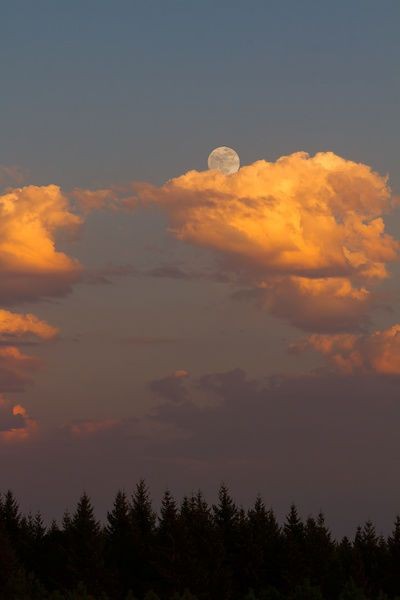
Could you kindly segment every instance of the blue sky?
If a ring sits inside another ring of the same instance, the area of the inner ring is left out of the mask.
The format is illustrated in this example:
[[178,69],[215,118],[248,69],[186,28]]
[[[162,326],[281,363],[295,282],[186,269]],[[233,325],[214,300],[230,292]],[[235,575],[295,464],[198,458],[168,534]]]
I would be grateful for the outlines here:
[[399,92],[398,60],[400,48],[398,29],[400,10],[397,0],[337,2],[328,4],[315,1],[274,1],[226,2],[148,1],[20,2],[3,2],[0,46],[2,59],[2,140],[0,161],[24,166],[38,182],[56,181],[65,185],[104,184],[114,180],[145,179],[160,182],[189,168],[203,168],[210,148],[223,143],[237,148],[245,164],[263,156],[273,158],[301,149],[311,152],[328,149],[389,172],[398,186],[397,162],[399,130],[398,108]]

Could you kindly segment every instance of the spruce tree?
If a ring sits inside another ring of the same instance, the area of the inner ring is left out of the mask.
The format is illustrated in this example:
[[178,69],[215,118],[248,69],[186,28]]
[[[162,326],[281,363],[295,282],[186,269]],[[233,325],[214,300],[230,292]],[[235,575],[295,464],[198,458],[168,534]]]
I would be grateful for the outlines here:
[[81,583],[87,587],[90,594],[99,594],[101,589],[103,570],[102,556],[103,544],[100,525],[94,515],[94,510],[90,500],[87,494],[83,493],[79,500],[75,511],[70,520],[67,520],[66,539],[67,562],[71,585],[77,585]]
[[375,597],[379,594],[382,567],[383,557],[386,551],[385,545],[377,535],[374,527],[371,521],[367,521],[363,528],[358,528],[355,538],[354,545],[354,551],[357,567],[354,573],[354,577],[359,585],[365,590],[367,594]]
[[121,595],[128,592],[132,582],[132,578],[131,574],[134,568],[133,561],[133,554],[134,550],[133,539],[132,523],[129,504],[126,495],[123,491],[118,491],[115,498],[112,510],[107,513],[107,522],[105,530],[105,560],[110,572],[110,579],[109,586],[113,589],[114,593]]
[[57,589],[64,587],[69,583],[70,577],[66,572],[67,558],[67,551],[66,534],[65,530],[61,530],[54,519],[50,525],[44,539],[43,564],[41,570],[41,577],[44,584],[49,591],[57,591]]
[[41,580],[46,576],[45,560],[46,556],[45,547],[45,539],[46,531],[41,514],[37,513],[34,518],[30,512],[27,517],[22,517],[20,521],[19,544],[19,555],[28,573],[35,574],[36,579]]
[[283,535],[285,547],[284,559],[284,568],[285,588],[288,592],[292,590],[298,585],[300,585],[307,575],[307,567],[305,551],[305,527],[298,513],[296,506],[292,504],[289,512],[286,518],[283,529]]
[[331,588],[334,584],[334,579],[337,575],[337,571],[335,563],[335,547],[332,541],[331,534],[325,523],[324,515],[321,512],[316,520],[311,517],[307,519],[304,532],[305,538],[305,544],[307,577],[312,585],[316,586],[320,586],[322,591],[327,595],[332,591]]
[[138,534],[143,537],[149,537],[149,539],[153,536],[156,522],[156,515],[153,510],[149,492],[144,480],[142,478],[136,486],[135,492],[132,497],[130,512],[132,524],[136,534]]
[[246,544],[247,550],[243,556],[243,562],[247,572],[247,577],[250,585],[257,591],[264,589],[269,586],[275,586],[281,584],[281,535],[279,526],[272,510],[267,510],[261,497],[258,495],[252,508],[248,510],[246,528]]
[[17,577],[21,569],[21,566],[18,560],[14,547],[13,540],[7,534],[2,526],[0,526],[0,590],[4,598],[13,598],[14,591],[14,582]]
[[218,496],[218,503],[213,506],[213,518],[221,550],[221,563],[219,577],[220,581],[219,594],[229,596],[234,586],[235,575],[238,582],[238,588],[242,594],[246,592],[240,577],[241,543],[240,545],[239,511],[226,485],[222,484],[219,489]]
[[17,541],[21,523],[21,516],[18,503],[11,490],[8,490],[1,500],[0,507],[0,524],[8,535],[13,539],[14,543]]
[[176,502],[169,490],[166,490],[162,498],[158,528],[159,538],[163,537],[171,542],[172,546],[174,543],[174,536],[176,532],[176,527],[178,519],[178,511]]
[[156,514],[154,513],[149,492],[144,480],[142,479],[137,484],[132,499],[129,511],[132,529],[133,553],[133,561],[134,569],[131,575],[130,586],[136,594],[142,595],[148,591],[154,583],[156,575],[154,550]]
[[387,557],[385,581],[388,593],[392,596],[396,594],[400,595],[400,571],[399,567],[400,561],[400,516],[398,515],[395,520],[394,528],[387,541]]
[[179,521],[181,534],[180,555],[180,567],[182,587],[190,589],[192,593],[201,598],[207,598],[207,593],[212,600],[218,592],[218,576],[221,570],[221,560],[222,551],[217,539],[215,528],[210,509],[201,491],[196,494],[192,494],[190,498],[184,496],[179,513]]
[[181,587],[178,546],[180,541],[180,526],[178,518],[178,511],[176,502],[169,490],[166,490],[162,498],[159,521],[157,531],[157,568],[159,575],[161,588],[164,595],[170,595],[176,591]]
[[236,527],[238,522],[238,510],[231,496],[227,487],[223,484],[220,487],[218,494],[218,504],[213,505],[214,521],[224,537],[230,538]]

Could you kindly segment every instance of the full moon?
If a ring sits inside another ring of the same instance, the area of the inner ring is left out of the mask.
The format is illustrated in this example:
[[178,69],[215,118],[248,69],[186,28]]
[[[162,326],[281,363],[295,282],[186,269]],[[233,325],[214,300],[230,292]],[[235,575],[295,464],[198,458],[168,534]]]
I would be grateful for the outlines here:
[[216,169],[227,175],[235,173],[239,170],[240,165],[240,161],[239,156],[235,150],[231,148],[224,146],[220,146],[222,147],[215,148],[210,154],[208,158],[208,165],[209,169]]

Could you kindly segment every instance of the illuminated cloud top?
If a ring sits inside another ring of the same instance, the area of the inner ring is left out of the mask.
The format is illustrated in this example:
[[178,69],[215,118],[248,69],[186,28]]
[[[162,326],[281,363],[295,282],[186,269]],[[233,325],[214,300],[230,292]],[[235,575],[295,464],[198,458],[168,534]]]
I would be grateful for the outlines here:
[[[312,157],[302,151],[279,159],[273,163],[262,160],[241,168],[237,173],[229,175],[216,171],[192,171],[171,180],[159,188],[146,184],[136,184],[137,198],[143,202],[155,203],[167,213],[173,234],[180,240],[215,250],[223,260],[222,268],[235,274],[236,279],[258,291],[273,313],[286,318],[299,327],[314,330],[332,330],[359,327],[364,321],[373,301],[372,286],[388,276],[387,263],[397,259],[399,243],[385,232],[383,217],[392,207],[391,192],[386,178],[373,171],[369,166],[344,159],[331,152],[321,152]],[[135,200],[128,200],[125,204],[135,206]]]

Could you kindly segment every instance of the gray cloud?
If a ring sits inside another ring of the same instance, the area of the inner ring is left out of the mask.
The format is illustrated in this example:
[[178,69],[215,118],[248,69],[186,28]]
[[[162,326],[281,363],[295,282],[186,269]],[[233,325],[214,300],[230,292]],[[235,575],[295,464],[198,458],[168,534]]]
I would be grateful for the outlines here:
[[8,405],[0,404],[0,432],[4,432],[13,429],[22,429],[25,425],[25,421],[24,417],[20,414],[13,415],[11,408]]

